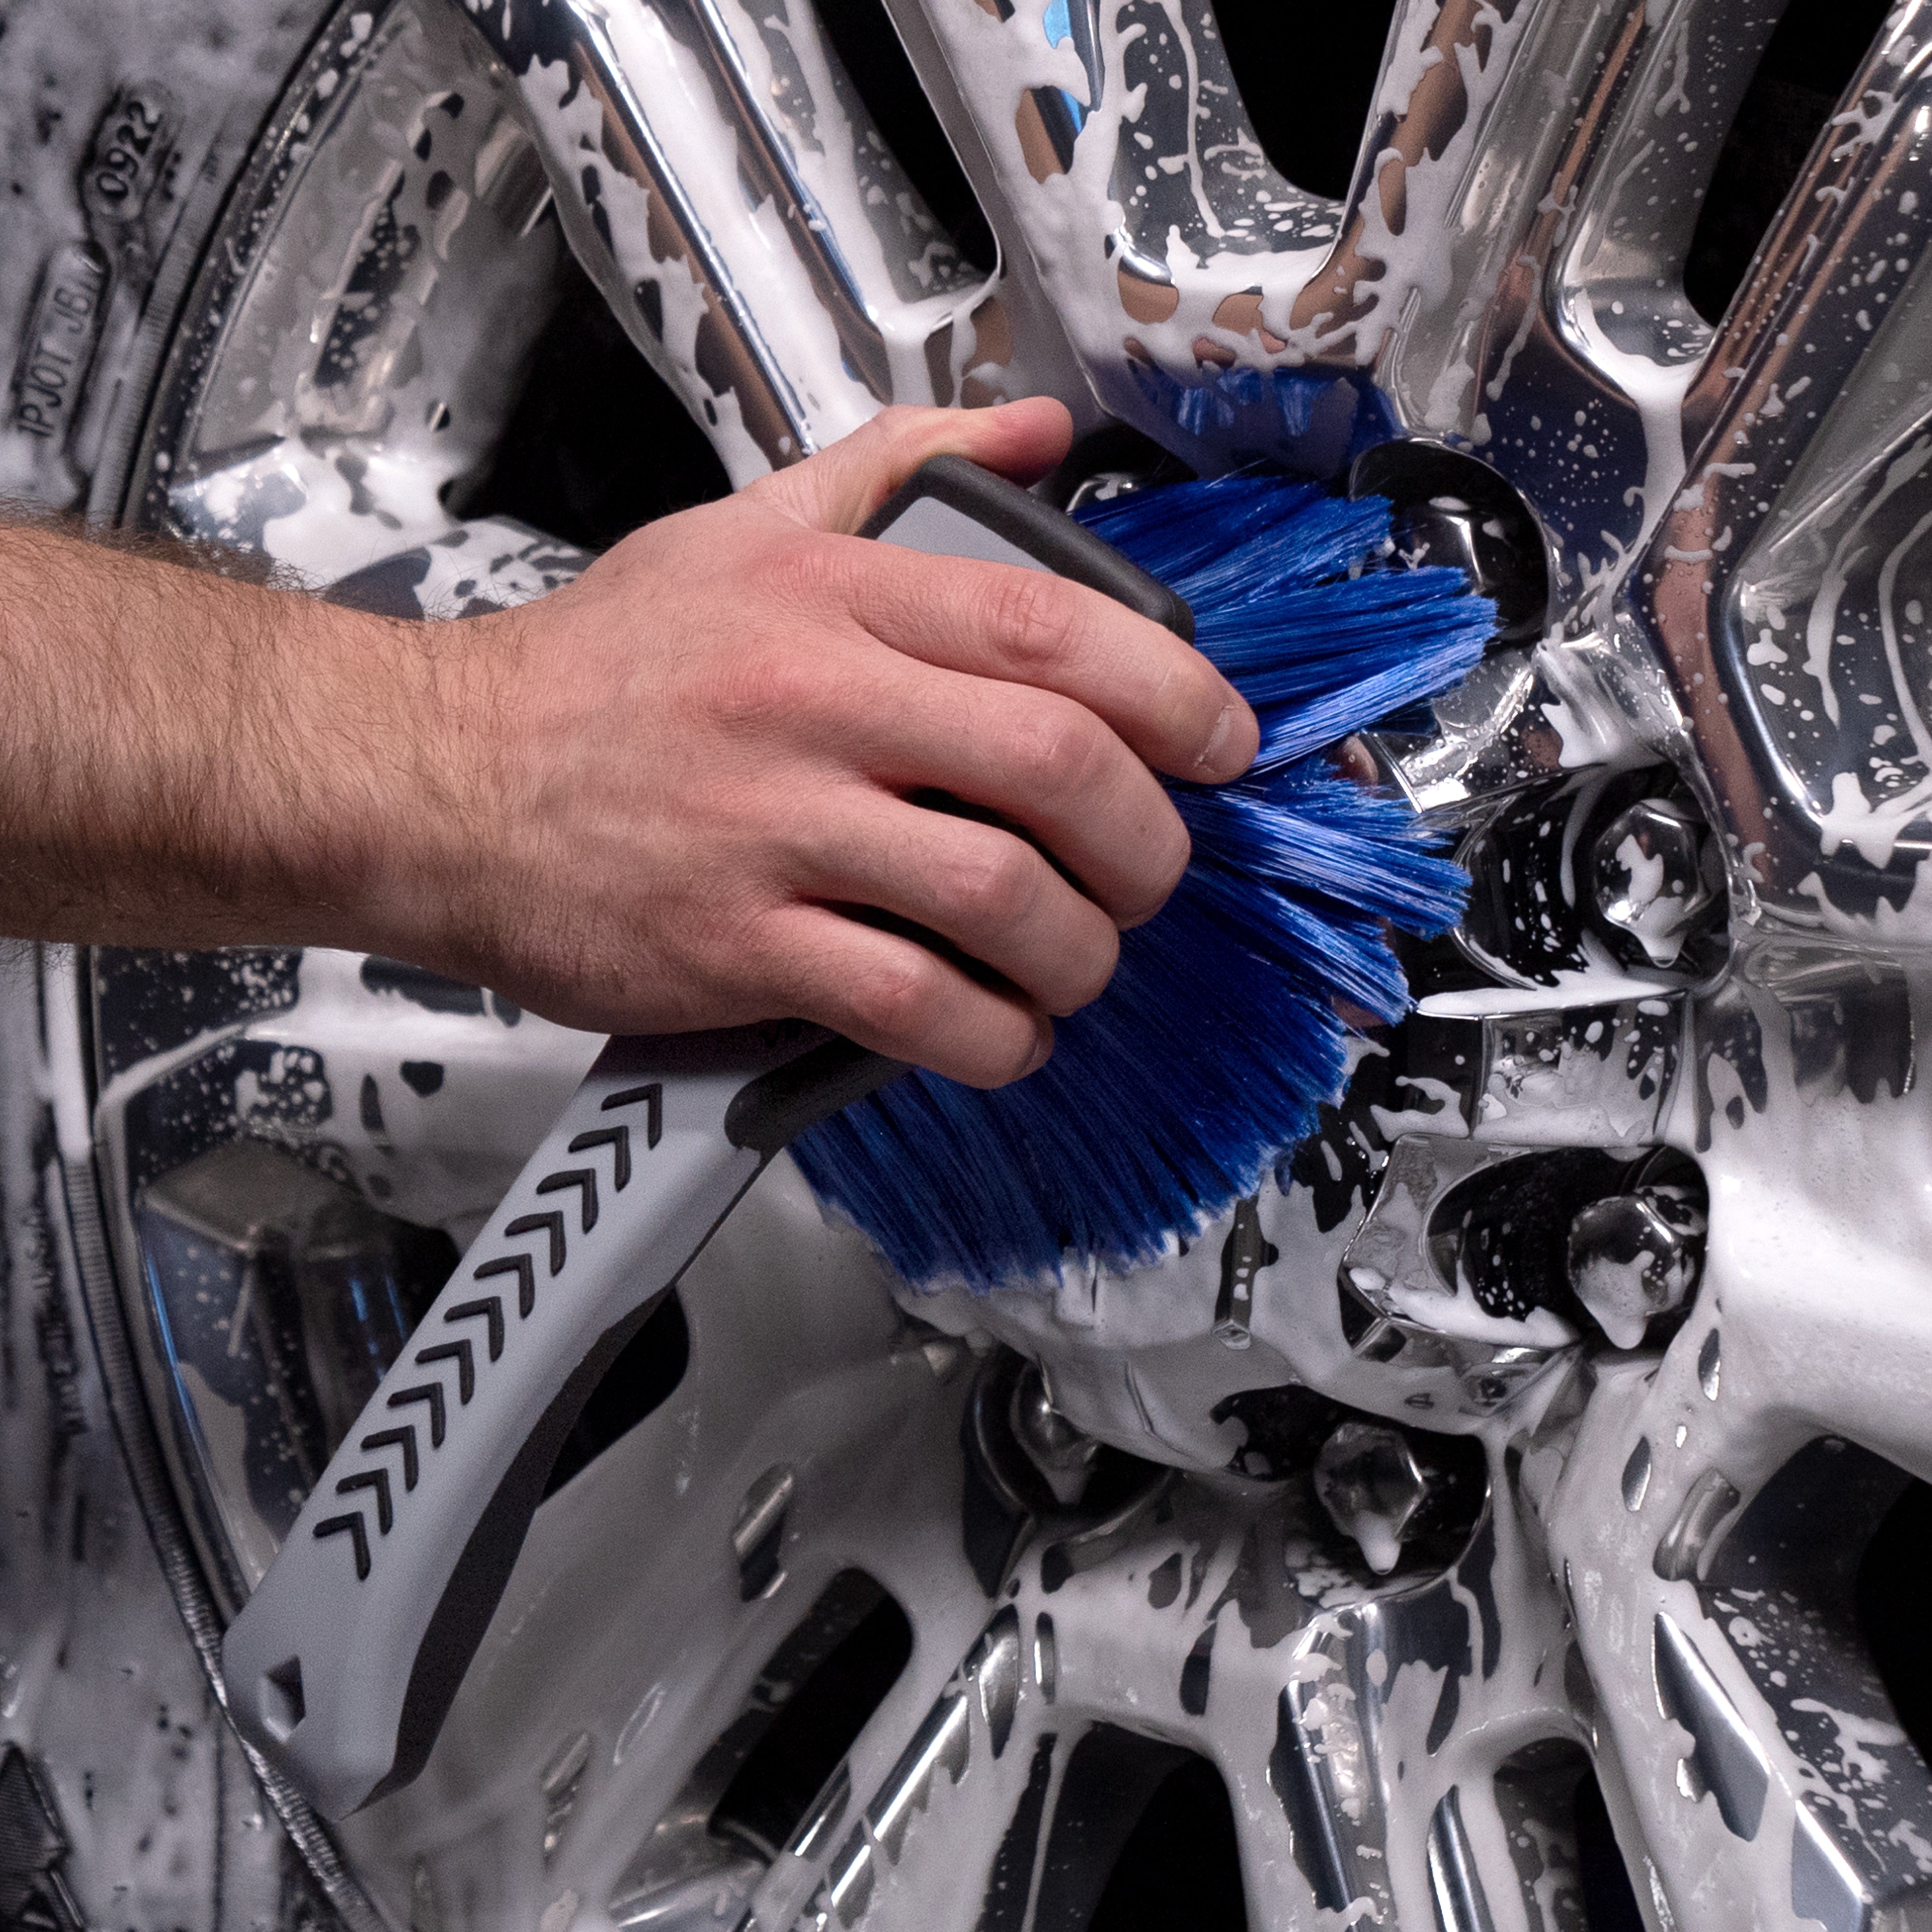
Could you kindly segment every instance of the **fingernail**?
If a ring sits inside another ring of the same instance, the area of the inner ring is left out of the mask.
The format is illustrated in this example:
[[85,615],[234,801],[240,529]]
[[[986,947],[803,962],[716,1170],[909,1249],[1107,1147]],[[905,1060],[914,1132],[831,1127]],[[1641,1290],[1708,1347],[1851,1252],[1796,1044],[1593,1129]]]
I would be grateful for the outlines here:
[[1239,707],[1232,704],[1222,708],[1205,746],[1197,760],[1197,768],[1203,770],[1217,770],[1225,760],[1229,742],[1236,729]]

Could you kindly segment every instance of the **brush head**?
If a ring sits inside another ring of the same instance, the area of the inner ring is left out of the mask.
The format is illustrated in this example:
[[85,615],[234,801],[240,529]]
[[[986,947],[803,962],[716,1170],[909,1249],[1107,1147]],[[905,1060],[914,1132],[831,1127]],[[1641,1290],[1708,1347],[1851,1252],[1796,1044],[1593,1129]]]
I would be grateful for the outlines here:
[[1389,1022],[1408,1010],[1408,991],[1384,927],[1432,935],[1460,917],[1468,884],[1406,805],[1339,776],[1324,751],[1350,732],[1446,688],[1474,665],[1493,629],[1493,608],[1450,568],[1402,568],[1388,554],[1389,506],[1379,498],[1351,502],[1276,476],[1248,473],[1136,494],[1088,509],[1082,520],[1192,605],[1198,645],[1255,706],[1262,727],[1261,753],[1245,778],[1220,788],[1167,783],[1193,842],[1192,862],[1162,912],[1122,936],[1119,966],[1102,998],[1058,1024],[1053,1057],[1027,1079],[989,1093],[916,1070],[802,1135],[791,1150],[819,1197],[863,1230],[902,1278],[923,1288],[1052,1283],[1066,1265],[1125,1268],[1153,1262],[1256,1187],[1345,1083],[1349,1034],[1337,1004]]

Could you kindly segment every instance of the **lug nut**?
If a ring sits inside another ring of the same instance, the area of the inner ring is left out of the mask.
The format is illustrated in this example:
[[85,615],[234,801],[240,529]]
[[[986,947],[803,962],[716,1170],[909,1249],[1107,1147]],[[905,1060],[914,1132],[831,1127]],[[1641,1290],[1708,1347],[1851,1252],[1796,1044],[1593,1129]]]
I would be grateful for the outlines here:
[[1071,1508],[1078,1504],[1084,1492],[1100,1445],[1067,1420],[1054,1406],[1039,1366],[1029,1364],[1018,1380],[1011,1401],[1010,1418],[1014,1437],[1046,1481],[1060,1506]]
[[1652,964],[1660,968],[1674,964],[1687,938],[1716,902],[1716,889],[1704,871],[1703,828],[1693,814],[1664,800],[1640,800],[1616,818],[1598,837],[1594,848],[1594,889],[1597,907],[1604,920],[1637,938]]
[[1426,1493],[1426,1482],[1408,1442],[1399,1430],[1382,1425],[1348,1421],[1337,1426],[1325,1441],[1316,1460],[1314,1484],[1317,1497],[1339,1530],[1355,1540],[1370,1567],[1380,1575],[1392,1570],[1399,1558],[1402,1538]]
[[1703,1210],[1688,1190],[1672,1186],[1652,1186],[1592,1203],[1574,1216],[1569,1238],[1568,1272],[1578,1298],[1618,1348],[1632,1348],[1641,1345],[1651,1318],[1679,1307],[1696,1283],[1702,1263],[1706,1222]]

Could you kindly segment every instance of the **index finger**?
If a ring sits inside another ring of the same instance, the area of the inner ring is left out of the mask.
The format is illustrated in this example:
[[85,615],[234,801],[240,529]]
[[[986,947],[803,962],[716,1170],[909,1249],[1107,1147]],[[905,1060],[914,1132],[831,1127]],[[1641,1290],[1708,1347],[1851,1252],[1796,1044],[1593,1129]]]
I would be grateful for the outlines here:
[[1072,421],[1064,405],[1048,397],[1033,397],[982,410],[892,406],[806,461],[755,480],[745,493],[816,530],[855,532],[926,460],[940,454],[960,455],[1010,479],[1027,484],[1047,473],[1066,454],[1072,436]]
[[1258,748],[1258,724],[1239,693],[1202,654],[1165,628],[1100,592],[1046,572],[1005,564],[928,554],[860,539],[833,539],[853,545],[846,587],[851,614],[874,638],[906,656],[945,668],[1053,691],[1094,711],[1149,765],[1174,777],[1202,782],[1221,782],[1246,771]]

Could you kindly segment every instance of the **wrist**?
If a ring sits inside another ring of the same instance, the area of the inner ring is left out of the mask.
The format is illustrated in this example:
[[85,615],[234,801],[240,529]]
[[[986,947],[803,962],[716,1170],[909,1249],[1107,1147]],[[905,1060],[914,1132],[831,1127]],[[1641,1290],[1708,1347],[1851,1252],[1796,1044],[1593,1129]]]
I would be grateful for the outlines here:
[[297,734],[308,748],[303,794],[279,820],[286,843],[272,857],[279,884],[307,941],[405,957],[459,977],[476,977],[489,944],[476,925],[488,897],[473,828],[497,820],[495,796],[505,762],[496,738],[507,668],[520,637],[510,613],[446,622],[392,620],[310,602],[308,624],[296,627],[289,676]]

